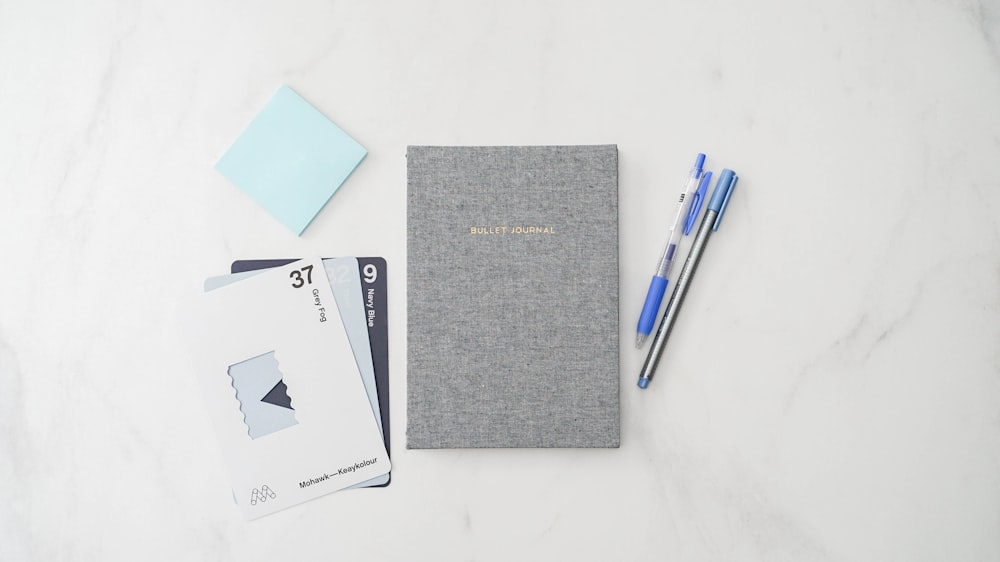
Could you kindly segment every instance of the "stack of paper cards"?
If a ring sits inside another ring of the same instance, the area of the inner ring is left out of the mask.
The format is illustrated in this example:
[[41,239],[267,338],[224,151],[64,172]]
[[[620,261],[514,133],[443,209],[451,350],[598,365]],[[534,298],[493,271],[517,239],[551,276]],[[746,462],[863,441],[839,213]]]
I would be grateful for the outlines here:
[[198,375],[231,478],[235,500],[248,518],[253,519],[346,487],[386,486],[390,479],[389,440],[385,261],[380,258],[235,261],[231,274],[205,280],[205,293],[181,312],[184,328],[191,341]]

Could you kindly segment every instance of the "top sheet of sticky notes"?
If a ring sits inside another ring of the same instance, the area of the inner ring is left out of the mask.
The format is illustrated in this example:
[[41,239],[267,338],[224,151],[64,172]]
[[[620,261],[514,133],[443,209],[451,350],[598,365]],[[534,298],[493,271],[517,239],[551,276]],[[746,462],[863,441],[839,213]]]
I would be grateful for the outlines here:
[[215,165],[216,169],[296,234],[300,235],[367,154],[366,149],[291,89],[283,84]]

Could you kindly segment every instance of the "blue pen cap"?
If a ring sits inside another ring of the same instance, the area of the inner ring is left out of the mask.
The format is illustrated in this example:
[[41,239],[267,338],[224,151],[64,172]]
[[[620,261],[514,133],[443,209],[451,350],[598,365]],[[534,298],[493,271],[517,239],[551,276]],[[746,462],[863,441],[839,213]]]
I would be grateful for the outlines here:
[[683,233],[687,237],[694,225],[703,203],[707,189],[712,177],[712,171],[704,172],[698,188],[694,194],[689,204],[687,215],[684,222]]
[[712,228],[713,231],[717,230],[736,184],[738,180],[738,176],[731,170],[724,168],[720,175],[708,206],[708,210],[713,210],[718,213]]

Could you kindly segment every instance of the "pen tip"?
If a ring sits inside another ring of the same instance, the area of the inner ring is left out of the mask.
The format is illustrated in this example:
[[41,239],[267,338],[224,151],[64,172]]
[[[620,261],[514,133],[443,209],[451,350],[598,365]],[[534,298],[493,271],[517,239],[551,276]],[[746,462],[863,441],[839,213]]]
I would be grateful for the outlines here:
[[642,348],[645,341],[647,337],[647,335],[643,334],[639,333],[641,334],[637,334],[636,343],[636,348]]
[[638,381],[637,386],[641,389],[645,389],[647,388],[649,383],[649,379],[640,377]]

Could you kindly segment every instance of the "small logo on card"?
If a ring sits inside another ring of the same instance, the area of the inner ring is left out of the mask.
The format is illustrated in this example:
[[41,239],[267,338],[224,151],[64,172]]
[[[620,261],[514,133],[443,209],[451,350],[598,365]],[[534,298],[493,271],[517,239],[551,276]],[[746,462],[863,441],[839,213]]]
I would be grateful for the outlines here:
[[251,505],[255,505],[259,502],[264,503],[269,499],[275,499],[277,494],[266,484],[258,488],[254,488],[251,493],[250,502]]

